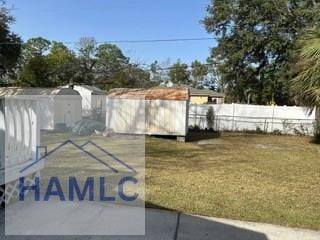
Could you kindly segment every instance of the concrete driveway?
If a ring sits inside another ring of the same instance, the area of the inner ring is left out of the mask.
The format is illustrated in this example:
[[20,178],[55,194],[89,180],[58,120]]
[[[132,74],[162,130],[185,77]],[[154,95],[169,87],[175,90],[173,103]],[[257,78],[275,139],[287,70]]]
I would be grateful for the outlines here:
[[[242,240],[320,240],[320,232],[282,227],[273,225],[222,219],[197,216],[161,210],[151,209],[146,209],[145,213],[146,219],[146,236],[59,236],[5,236],[3,240],[34,240],[38,239],[57,240],[113,240],[164,240]],[[63,227],[64,222],[68,220],[67,218],[79,218],[79,216],[70,214],[70,212],[65,217],[58,222],[51,222],[52,230]],[[29,224],[38,224],[30,219],[28,224],[15,225],[20,229],[16,230],[21,234],[25,233],[32,234],[28,228]],[[2,236],[4,235],[4,209],[0,209],[0,221]],[[22,210],[16,213],[17,219],[29,219]],[[28,207],[30,211],[38,211],[37,206],[32,204]],[[90,226],[90,221],[85,223]]]

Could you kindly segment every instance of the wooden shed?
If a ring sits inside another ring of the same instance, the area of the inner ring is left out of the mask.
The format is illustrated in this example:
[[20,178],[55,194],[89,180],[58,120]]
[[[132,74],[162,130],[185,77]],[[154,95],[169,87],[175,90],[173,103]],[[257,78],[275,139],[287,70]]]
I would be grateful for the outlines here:
[[52,88],[0,88],[0,96],[19,96],[30,97],[30,99],[38,100],[39,106],[39,112],[38,116],[39,120],[39,126],[41,130],[53,130],[59,127],[63,126],[68,127],[72,127],[80,120],[82,116],[81,111],[81,97],[79,93],[73,89],[67,88],[56,89]]
[[106,126],[118,133],[140,134],[155,135],[186,136],[188,129],[188,118],[189,96],[189,92],[188,88],[181,87],[179,88],[162,88],[140,89],[112,89],[107,96],[106,112]]

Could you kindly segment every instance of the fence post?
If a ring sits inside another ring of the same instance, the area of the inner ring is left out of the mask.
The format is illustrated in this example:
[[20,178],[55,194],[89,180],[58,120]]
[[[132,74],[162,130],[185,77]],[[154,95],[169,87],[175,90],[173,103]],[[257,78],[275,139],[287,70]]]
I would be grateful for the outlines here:
[[235,129],[235,105],[236,104],[232,103],[233,108],[232,121],[232,130],[234,133]]
[[272,118],[272,125],[271,130],[273,133],[274,129],[274,119],[275,109],[275,105],[273,105],[273,109]]

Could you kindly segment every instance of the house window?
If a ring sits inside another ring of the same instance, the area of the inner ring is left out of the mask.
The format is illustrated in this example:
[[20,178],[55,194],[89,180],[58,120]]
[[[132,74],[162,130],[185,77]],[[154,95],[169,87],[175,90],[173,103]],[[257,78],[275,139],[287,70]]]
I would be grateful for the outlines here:
[[208,103],[215,104],[217,104],[217,99],[216,98],[208,97]]

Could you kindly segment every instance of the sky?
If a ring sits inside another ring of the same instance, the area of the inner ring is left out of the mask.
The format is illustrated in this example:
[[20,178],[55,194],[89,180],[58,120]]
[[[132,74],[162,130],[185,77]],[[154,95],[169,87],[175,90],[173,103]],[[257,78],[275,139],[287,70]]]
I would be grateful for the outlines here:
[[[206,14],[206,7],[211,0],[27,0],[7,0],[7,5],[15,7],[11,14],[16,18],[16,22],[11,27],[13,31],[17,33],[25,40],[34,37],[40,36],[52,40],[67,42],[76,42],[82,37],[93,37],[100,42],[112,40],[170,39],[183,38],[191,38],[214,37],[206,32],[203,25],[200,22]],[[195,59],[205,61],[209,54],[210,48],[216,45],[215,40],[206,40],[204,41],[176,42],[148,43],[125,43],[117,44],[123,51],[125,55],[130,57],[132,61],[149,64],[156,60],[159,62],[175,61],[179,59],[189,64]],[[67,45],[71,48],[75,48],[75,44],[74,43]]]

